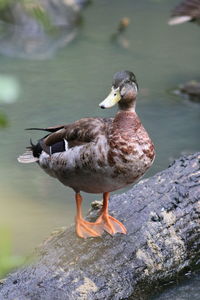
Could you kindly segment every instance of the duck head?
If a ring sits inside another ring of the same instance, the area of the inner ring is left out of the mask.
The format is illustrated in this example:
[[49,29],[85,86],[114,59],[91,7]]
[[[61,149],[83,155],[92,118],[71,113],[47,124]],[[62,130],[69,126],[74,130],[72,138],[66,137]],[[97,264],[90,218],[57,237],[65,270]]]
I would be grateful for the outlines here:
[[135,109],[135,102],[138,91],[138,86],[135,75],[132,72],[128,71],[120,71],[115,74],[113,78],[112,88],[110,93],[105,100],[100,103],[99,106],[104,109],[105,108],[109,108],[113,106],[118,103],[120,109],[123,110],[131,110]]

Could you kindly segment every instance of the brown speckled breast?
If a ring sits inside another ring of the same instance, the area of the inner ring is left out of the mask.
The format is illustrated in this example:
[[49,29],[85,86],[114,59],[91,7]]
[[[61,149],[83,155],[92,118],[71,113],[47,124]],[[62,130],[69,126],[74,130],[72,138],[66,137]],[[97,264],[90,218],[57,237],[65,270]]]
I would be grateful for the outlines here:
[[140,120],[135,112],[120,111],[116,116],[113,122],[112,126],[110,130],[108,139],[110,148],[108,152],[108,163],[113,170],[112,178],[122,177],[125,180],[127,184],[133,183],[137,179],[142,176],[151,165],[155,156],[154,146],[146,131],[142,125]]

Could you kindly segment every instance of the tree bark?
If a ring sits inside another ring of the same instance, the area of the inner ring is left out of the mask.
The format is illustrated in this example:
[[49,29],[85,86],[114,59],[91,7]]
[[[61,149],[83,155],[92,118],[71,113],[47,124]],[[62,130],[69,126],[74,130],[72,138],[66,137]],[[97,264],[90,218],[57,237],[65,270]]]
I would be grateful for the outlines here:
[[[53,233],[42,245],[37,251],[36,260],[30,265],[10,275],[0,286],[0,299],[31,300],[69,300],[85,299],[89,300],[96,299],[147,299],[159,286],[174,279],[179,275],[200,266],[200,152],[187,157],[183,157],[177,160],[167,169],[148,179],[142,180],[126,193],[112,197],[110,203],[110,213],[124,223],[128,231],[127,235],[119,234],[112,236],[105,233],[101,238],[92,238],[85,240],[76,237],[73,227]],[[93,209],[89,215],[89,220],[93,219],[99,211]]]

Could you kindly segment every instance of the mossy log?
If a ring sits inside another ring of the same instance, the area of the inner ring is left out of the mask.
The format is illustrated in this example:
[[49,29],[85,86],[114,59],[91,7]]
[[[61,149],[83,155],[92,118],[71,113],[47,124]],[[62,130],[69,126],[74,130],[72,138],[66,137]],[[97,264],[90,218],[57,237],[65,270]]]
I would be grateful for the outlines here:
[[[124,223],[128,231],[127,235],[119,234],[112,236],[105,233],[101,238],[92,238],[85,240],[76,237],[73,227],[53,233],[37,250],[36,259],[32,264],[10,275],[0,286],[0,299],[17,300],[40,300],[115,299],[148,299],[155,289],[200,265],[200,152],[187,157],[183,157],[177,160],[167,169],[148,179],[142,180],[126,193],[112,197],[110,203],[110,213]],[[88,219],[92,220],[99,211],[93,209],[90,213]]]

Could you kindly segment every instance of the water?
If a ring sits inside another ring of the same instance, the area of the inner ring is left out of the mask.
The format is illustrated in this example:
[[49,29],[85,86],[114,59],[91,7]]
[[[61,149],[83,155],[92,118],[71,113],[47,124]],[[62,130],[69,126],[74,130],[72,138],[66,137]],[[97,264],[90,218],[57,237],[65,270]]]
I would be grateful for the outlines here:
[[[23,128],[32,127],[40,127],[72,122],[82,117],[93,116],[109,117],[114,115],[116,110],[102,110],[97,106],[105,97],[109,91],[113,74],[118,70],[129,69],[136,74],[140,88],[140,94],[137,105],[137,111],[143,123],[153,140],[156,147],[157,157],[147,176],[152,175],[168,166],[171,160],[185,153],[195,152],[199,150],[200,111],[198,103],[193,103],[172,94],[169,90],[183,82],[193,79],[200,80],[200,56],[199,52],[200,44],[200,28],[193,24],[186,24],[181,26],[169,27],[167,21],[175,1],[141,0],[142,1],[121,0],[97,0],[83,12],[83,24],[79,31],[77,38],[67,47],[61,50],[51,59],[42,61],[13,59],[0,56],[0,73],[12,76],[18,80],[21,90],[18,102],[0,107],[8,115],[10,122],[10,127],[0,131],[1,140],[0,155],[0,184],[1,198],[0,225],[10,229],[13,237],[13,252],[20,254],[27,254],[53,230],[57,227],[71,225],[74,221],[75,208],[73,191],[46,175],[34,164],[22,165],[17,162],[16,157],[23,152],[31,137],[35,140],[40,137],[40,133],[25,132]],[[124,35],[119,42],[111,42],[110,37],[117,27],[120,19],[125,16],[130,17],[131,23]],[[100,198],[95,195],[84,194],[84,213],[88,210],[91,201]]]
[[170,299],[177,300],[191,300],[189,299],[198,300],[200,299],[199,294],[200,296],[200,273],[196,273],[198,274],[193,274],[191,278],[190,279],[190,275],[185,278],[178,286],[176,285],[170,288],[169,288],[158,296],[155,297],[155,296],[150,299],[153,300],[172,300]]

